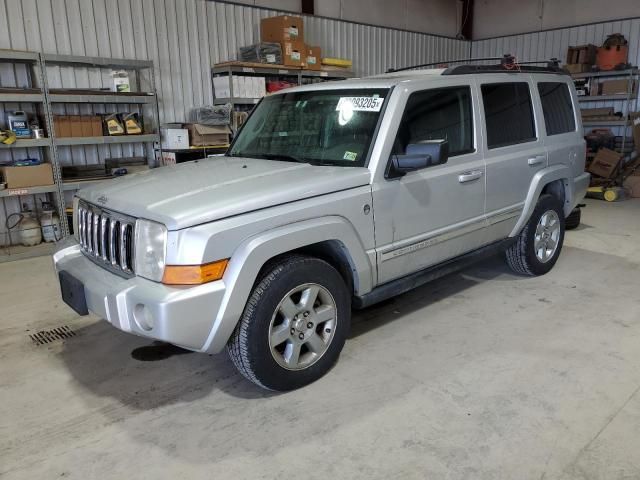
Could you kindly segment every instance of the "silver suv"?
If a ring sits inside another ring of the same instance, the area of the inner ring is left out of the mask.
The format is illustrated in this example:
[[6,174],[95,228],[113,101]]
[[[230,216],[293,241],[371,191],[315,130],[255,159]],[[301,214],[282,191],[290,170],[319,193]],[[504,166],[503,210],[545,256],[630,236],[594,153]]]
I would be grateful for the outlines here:
[[226,348],[239,371],[252,382],[271,390],[287,390],[301,387],[323,376],[337,360],[350,328],[351,308],[362,308],[407,291],[496,251],[505,251],[508,264],[520,275],[543,275],[552,268],[561,252],[566,218],[584,196],[590,178],[584,171],[585,148],[575,90],[568,74],[537,66],[508,72],[497,67],[462,66],[443,69],[396,72],[368,78],[303,86],[268,96],[258,104],[225,156],[151,170],[81,190],[74,202],[74,236],[53,255],[64,301],[80,314],[95,313],[123,331],[172,343],[197,352],[218,353]]

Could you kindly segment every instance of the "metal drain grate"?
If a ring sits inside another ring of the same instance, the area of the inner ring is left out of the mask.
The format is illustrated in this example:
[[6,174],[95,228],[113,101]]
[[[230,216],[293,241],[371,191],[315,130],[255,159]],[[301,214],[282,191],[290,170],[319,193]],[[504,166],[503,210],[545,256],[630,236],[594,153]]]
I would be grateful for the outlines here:
[[29,336],[34,343],[38,345],[42,345],[46,344],[51,343],[57,340],[62,340],[70,338],[77,334],[69,327],[67,325],[59,327],[49,330],[40,331],[34,334],[30,334]]

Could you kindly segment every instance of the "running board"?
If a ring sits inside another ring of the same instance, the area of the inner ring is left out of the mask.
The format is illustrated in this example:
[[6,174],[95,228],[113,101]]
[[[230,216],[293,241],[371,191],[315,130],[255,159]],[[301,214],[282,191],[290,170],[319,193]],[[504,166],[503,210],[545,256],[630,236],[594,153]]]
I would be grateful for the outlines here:
[[361,309],[406,292],[449,274],[456,272],[480,260],[504,250],[514,242],[517,238],[509,238],[488,245],[436,265],[375,287],[371,292],[361,296],[355,296],[352,301],[352,306],[357,309]]

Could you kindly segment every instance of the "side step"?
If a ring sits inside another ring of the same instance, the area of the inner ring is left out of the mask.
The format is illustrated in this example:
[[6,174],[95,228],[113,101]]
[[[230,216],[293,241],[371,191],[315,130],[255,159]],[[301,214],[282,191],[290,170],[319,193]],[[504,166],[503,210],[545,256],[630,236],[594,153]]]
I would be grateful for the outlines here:
[[352,301],[353,308],[362,309],[406,292],[449,274],[460,270],[480,260],[504,250],[512,244],[516,239],[514,238],[509,238],[488,245],[433,266],[378,286],[368,293],[361,296],[355,296]]

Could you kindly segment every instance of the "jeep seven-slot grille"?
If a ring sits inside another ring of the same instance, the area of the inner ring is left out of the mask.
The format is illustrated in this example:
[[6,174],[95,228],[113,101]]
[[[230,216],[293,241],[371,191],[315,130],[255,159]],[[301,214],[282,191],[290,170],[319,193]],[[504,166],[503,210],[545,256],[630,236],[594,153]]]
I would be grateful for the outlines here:
[[111,270],[128,275],[133,275],[134,271],[133,258],[134,225],[135,219],[110,212],[90,204],[80,203],[78,209],[78,237],[83,252],[97,263],[101,264]]

